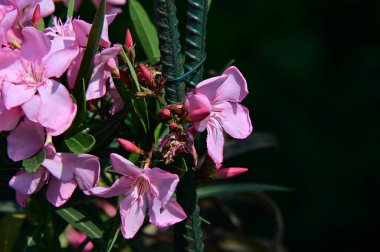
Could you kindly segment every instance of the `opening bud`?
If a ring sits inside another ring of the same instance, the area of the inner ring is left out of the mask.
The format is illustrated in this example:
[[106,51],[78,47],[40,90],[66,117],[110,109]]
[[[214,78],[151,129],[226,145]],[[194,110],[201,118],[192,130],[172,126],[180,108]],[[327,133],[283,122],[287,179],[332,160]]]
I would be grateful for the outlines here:
[[126,30],[125,44],[127,48],[133,47],[134,44],[133,39],[131,33],[129,29]]
[[145,65],[141,64],[139,64],[139,68],[140,68],[141,75],[144,79],[146,81],[149,83],[153,83],[153,76],[151,72]]
[[117,140],[120,146],[125,150],[129,152],[141,155],[144,154],[144,151],[139,148],[133,143],[129,141],[124,139],[118,138]]
[[225,168],[216,170],[211,176],[215,179],[225,179],[229,178],[234,177],[243,173],[247,172],[249,170],[246,168],[236,167],[232,167],[230,168]]
[[37,27],[39,25],[41,17],[40,7],[40,3],[39,5],[38,3],[34,11],[32,18],[32,23],[33,27]]

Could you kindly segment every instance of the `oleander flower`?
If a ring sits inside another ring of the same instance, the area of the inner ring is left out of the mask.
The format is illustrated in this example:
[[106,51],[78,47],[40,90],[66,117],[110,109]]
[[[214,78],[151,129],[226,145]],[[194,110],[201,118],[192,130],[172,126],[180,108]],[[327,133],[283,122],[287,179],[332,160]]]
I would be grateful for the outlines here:
[[143,224],[147,209],[148,211],[151,223],[159,227],[166,227],[172,225],[185,219],[186,215],[181,207],[176,201],[171,198],[179,181],[179,177],[175,174],[167,172],[158,168],[150,168],[140,169],[128,160],[117,154],[110,154],[111,161],[114,170],[123,176],[115,181],[115,182],[110,188],[100,187],[95,187],[90,190],[91,194],[107,198],[124,194],[124,198],[120,201],[121,229],[123,236],[127,239],[132,238]]
[[23,169],[18,172],[9,182],[9,186],[16,190],[16,200],[21,206],[25,207],[26,201],[30,196],[40,190],[44,184],[48,184],[47,191],[47,198],[50,203],[57,207],[58,207],[66,203],[70,198],[77,186],[85,193],[86,193],[97,184],[99,178],[100,166],[98,158],[95,156],[88,154],[57,153],[53,145],[49,143],[43,148],[46,153],[46,158],[38,169],[34,173],[30,173]]
[[193,119],[194,126],[197,131],[201,132],[207,129],[207,147],[209,156],[218,164],[223,162],[223,151],[224,141],[223,130],[234,138],[241,139],[245,138],[252,133],[252,126],[248,109],[239,103],[248,95],[247,83],[243,76],[237,68],[232,66],[225,70],[223,75],[207,79],[199,83],[193,91],[186,96],[184,103],[184,107],[188,114],[188,118]]

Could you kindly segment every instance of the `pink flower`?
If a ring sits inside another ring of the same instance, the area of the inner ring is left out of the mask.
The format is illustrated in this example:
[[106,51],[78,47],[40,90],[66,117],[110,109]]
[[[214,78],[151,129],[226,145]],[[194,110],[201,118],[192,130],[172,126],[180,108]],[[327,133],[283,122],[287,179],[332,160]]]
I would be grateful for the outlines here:
[[18,108],[6,109],[5,107],[1,97],[0,98],[0,132],[5,131],[10,131],[14,129],[17,125],[20,119],[23,115],[23,113],[21,109],[17,107]]
[[4,78],[2,86],[2,95],[5,107],[9,110],[20,106],[28,119],[34,122],[38,122],[46,129],[48,133],[54,136],[61,134],[69,128],[76,114],[76,107],[69,93],[65,87],[55,79],[61,77],[68,67],[73,59],[78,53],[77,48],[63,48],[63,40],[55,39],[51,41],[40,31],[32,27],[27,27],[22,30],[24,42],[19,53],[17,50],[13,55],[6,57],[0,67],[0,77]]
[[85,193],[95,186],[99,178],[100,166],[98,158],[95,156],[87,154],[57,153],[53,145],[49,144],[44,147],[44,151],[46,152],[46,158],[36,172],[30,173],[22,169],[9,181],[9,186],[16,190],[16,199],[19,204],[24,207],[27,199],[34,193],[41,189],[44,184],[48,183],[47,194],[47,198],[50,203],[57,207],[61,206],[68,201],[77,186]]
[[[222,163],[223,159],[223,151],[224,141],[223,130],[234,138],[241,139],[245,138],[252,133],[252,126],[248,109],[239,103],[245,98],[248,93],[247,84],[244,78],[240,72],[236,67],[230,67],[220,76],[204,80],[197,85],[194,91],[188,94],[184,102],[184,106],[188,114],[189,118],[204,118],[194,124],[195,129],[199,132],[204,131],[207,127],[207,145],[208,153],[215,163]],[[205,118],[205,111],[210,112]],[[200,113],[203,117],[198,117]]]
[[[71,247],[75,249],[78,249],[81,245],[87,238],[87,235],[84,233],[80,231],[75,229],[70,226],[67,230],[66,234],[68,242]],[[85,252],[89,252],[93,250],[94,246],[92,242],[87,242],[87,243],[83,249],[82,251]]]
[[18,22],[23,25],[27,24],[31,19],[32,21],[33,14],[38,4],[40,5],[40,11],[41,17],[46,17],[53,13],[55,9],[55,6],[53,0],[0,0],[0,4],[11,6],[17,9],[18,15]]
[[89,191],[93,194],[102,197],[113,197],[119,195],[125,196],[120,202],[120,213],[122,222],[121,229],[123,236],[127,239],[132,238],[143,224],[146,212],[148,210],[151,223],[159,227],[166,227],[172,225],[185,219],[186,215],[181,207],[176,201],[171,198],[179,181],[178,176],[162,170],[158,168],[150,168],[140,169],[128,160],[117,154],[110,154],[112,165],[115,171],[123,175],[109,188],[101,187],[94,187]]

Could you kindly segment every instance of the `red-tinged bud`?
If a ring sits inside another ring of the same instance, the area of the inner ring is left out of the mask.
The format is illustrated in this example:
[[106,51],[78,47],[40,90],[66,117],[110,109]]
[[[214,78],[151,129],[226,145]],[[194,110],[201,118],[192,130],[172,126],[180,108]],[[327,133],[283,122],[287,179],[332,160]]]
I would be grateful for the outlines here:
[[191,122],[197,122],[201,121],[207,117],[210,113],[210,111],[206,109],[197,109],[188,114],[187,118],[186,119]]
[[40,9],[40,5],[38,3],[34,11],[32,18],[32,25],[35,27],[37,27],[39,24],[41,17]]
[[171,113],[169,109],[165,108],[161,111],[160,110],[159,117],[162,119],[167,119],[171,117]]
[[151,72],[145,65],[141,64],[139,64],[139,66],[141,73],[142,77],[149,83],[153,83],[153,77]]
[[127,48],[133,47],[134,44],[133,39],[131,33],[129,29],[127,29],[126,32],[125,44]]
[[125,150],[132,153],[140,154],[144,154],[143,150],[142,150],[139,148],[133,143],[129,141],[124,139],[119,138],[117,139],[120,146]]
[[232,168],[225,168],[216,170],[212,176],[213,178],[218,179],[225,179],[233,177],[239,175],[248,171],[248,169],[246,168],[234,167],[230,167]]
[[174,122],[170,122],[172,123],[169,123],[169,128],[173,130],[178,128],[178,124]]

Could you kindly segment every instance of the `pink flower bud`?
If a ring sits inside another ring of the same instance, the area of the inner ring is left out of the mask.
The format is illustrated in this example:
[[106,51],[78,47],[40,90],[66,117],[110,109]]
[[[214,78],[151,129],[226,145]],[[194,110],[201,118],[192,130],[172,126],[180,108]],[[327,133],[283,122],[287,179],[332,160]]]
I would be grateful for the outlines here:
[[126,32],[125,44],[127,48],[133,47],[134,44],[132,36],[129,29],[127,29]]
[[139,148],[133,143],[129,141],[124,139],[119,138],[117,139],[120,146],[125,150],[132,153],[140,154],[144,154],[143,150],[142,150]]
[[141,64],[139,64],[139,66],[141,73],[142,77],[149,83],[153,83],[153,77],[151,72],[145,65]]
[[39,24],[41,17],[40,6],[38,3],[34,11],[32,18],[32,25],[35,27],[37,27]]
[[207,117],[210,113],[210,111],[206,109],[198,109],[191,111],[188,115],[187,120],[191,122],[197,122],[201,121]]
[[165,108],[161,111],[161,114],[164,119],[165,118],[169,118],[171,115],[171,113],[169,109]]
[[219,169],[215,171],[213,177],[217,179],[224,179],[233,177],[239,175],[248,171],[248,169],[246,168],[234,167],[230,167],[232,168],[227,168]]
[[178,124],[174,122],[170,122],[172,123],[169,123],[169,128],[173,130],[173,129],[177,129],[178,128]]

